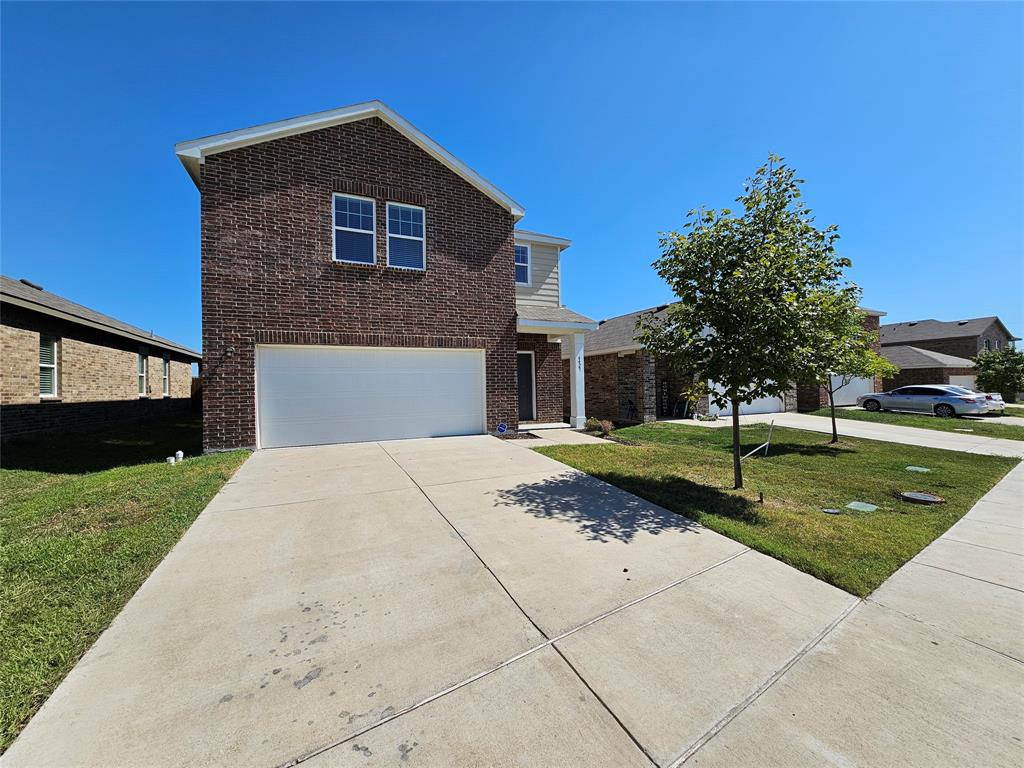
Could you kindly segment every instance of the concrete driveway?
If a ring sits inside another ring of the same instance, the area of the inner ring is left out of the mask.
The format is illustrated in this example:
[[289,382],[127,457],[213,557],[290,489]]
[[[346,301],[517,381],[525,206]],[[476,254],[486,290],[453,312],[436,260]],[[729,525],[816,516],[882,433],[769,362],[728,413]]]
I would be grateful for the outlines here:
[[[880,610],[761,554],[527,449],[529,442],[470,437],[263,451],[246,462],[63,683],[5,756],[5,766],[230,766],[335,765],[668,766],[703,757],[722,765],[766,764],[744,739],[715,738],[753,726],[755,741],[763,728],[745,714],[762,695],[799,672],[818,681],[793,705],[820,719],[814,698],[859,688],[887,699],[891,679],[874,670],[857,678],[860,658],[885,651],[868,631],[839,662],[849,681],[830,672],[831,637],[846,618]],[[956,733],[964,750],[977,750],[992,729],[1004,730],[989,766],[1003,762],[1019,732],[1019,700],[1007,693],[975,713],[988,722],[978,737]],[[977,662],[941,690],[957,687],[973,702],[994,679],[1019,687],[1021,662],[1000,656],[1007,669]],[[788,751],[784,765],[828,763],[830,735],[815,731],[791,741],[784,727],[771,733]],[[911,709],[898,734],[926,719],[932,729],[963,729],[964,705]],[[936,749],[894,737],[885,762],[934,765]],[[892,633],[934,639],[911,619],[888,610]],[[850,718],[837,722],[842,734],[857,734],[844,760],[857,761],[857,743],[876,743]],[[899,668],[909,681],[917,670],[909,653]],[[787,702],[773,716],[792,729]],[[952,663],[962,657],[955,645],[942,658]]]

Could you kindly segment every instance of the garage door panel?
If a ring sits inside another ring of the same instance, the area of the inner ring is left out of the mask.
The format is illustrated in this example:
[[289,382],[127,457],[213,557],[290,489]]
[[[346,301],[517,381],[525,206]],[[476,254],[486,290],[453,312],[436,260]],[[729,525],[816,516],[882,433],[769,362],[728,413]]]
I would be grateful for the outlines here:
[[485,432],[484,413],[483,350],[423,350],[379,348],[303,347],[260,347],[258,358],[257,385],[261,447],[271,447],[471,434]]

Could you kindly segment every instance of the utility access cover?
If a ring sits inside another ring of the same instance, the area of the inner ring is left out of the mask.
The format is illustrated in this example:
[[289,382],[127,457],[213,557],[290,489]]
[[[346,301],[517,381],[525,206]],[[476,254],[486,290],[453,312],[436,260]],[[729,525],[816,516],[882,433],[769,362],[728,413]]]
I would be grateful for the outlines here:
[[937,504],[946,502],[944,498],[935,494],[924,492],[910,491],[912,492],[900,492],[900,498],[905,501],[921,504]]

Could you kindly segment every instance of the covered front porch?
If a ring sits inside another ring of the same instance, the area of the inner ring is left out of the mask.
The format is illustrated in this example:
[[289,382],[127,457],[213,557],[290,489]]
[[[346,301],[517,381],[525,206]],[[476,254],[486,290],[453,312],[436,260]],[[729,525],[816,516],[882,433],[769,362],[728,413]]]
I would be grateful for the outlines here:
[[563,348],[569,352],[569,426],[575,429],[582,429],[585,419],[584,331],[597,329],[598,322],[563,307],[520,305],[518,309],[517,378],[519,397],[519,421],[521,425],[534,426],[553,424],[564,424],[563,393]]

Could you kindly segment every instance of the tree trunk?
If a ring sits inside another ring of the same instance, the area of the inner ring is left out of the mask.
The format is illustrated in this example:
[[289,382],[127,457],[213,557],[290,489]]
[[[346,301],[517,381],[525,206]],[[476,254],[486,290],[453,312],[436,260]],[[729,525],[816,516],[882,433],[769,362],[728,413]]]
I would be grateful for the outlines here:
[[832,437],[830,444],[838,443],[837,421],[836,420],[834,398],[834,393],[830,385],[828,389],[832,429]]
[[739,413],[740,403],[739,399],[731,398],[732,410],[732,437],[733,457],[734,479],[734,489],[742,489],[743,483],[741,464],[741,455]]

